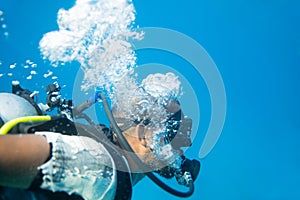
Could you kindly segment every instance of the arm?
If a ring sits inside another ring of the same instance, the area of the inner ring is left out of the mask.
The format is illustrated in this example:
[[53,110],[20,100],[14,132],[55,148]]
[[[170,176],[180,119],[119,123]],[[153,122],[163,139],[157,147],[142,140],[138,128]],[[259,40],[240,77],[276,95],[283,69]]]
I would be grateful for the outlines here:
[[34,179],[38,172],[37,167],[41,165],[46,161],[50,154],[50,146],[45,137],[38,135],[4,135],[0,137],[0,185],[5,186],[23,188],[28,188]]

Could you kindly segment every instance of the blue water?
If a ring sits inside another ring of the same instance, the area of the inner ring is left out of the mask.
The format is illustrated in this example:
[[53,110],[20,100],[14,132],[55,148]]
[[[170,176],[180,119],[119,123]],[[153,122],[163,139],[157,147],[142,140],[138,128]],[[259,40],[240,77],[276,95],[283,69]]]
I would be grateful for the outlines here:
[[[162,27],[178,31],[192,38],[204,47],[216,64],[223,79],[227,98],[227,109],[225,125],[220,138],[213,150],[206,157],[201,160],[202,166],[200,174],[195,184],[195,194],[188,199],[194,200],[215,199],[249,200],[300,199],[299,183],[300,179],[300,105],[299,83],[300,49],[300,5],[299,1],[286,0],[264,1],[219,0],[203,1],[192,0],[188,1],[169,1],[147,0],[149,1],[133,1],[137,13],[136,24],[142,27]],[[44,87],[54,81],[41,76],[50,69],[57,77],[61,85],[65,85],[64,94],[66,98],[71,98],[74,79],[79,67],[75,62],[62,67],[54,68],[42,59],[37,45],[44,33],[57,29],[56,16],[58,9],[62,7],[67,8],[71,7],[75,1],[51,0],[38,1],[30,0],[14,0],[8,1],[0,0],[0,10],[4,11],[4,21],[0,21],[0,74],[6,74],[0,78],[1,84],[0,91],[10,91],[11,80],[19,79],[24,87],[29,87],[33,90],[39,90],[41,101],[45,98]],[[191,158],[197,158],[201,144],[210,119],[210,98],[204,83],[200,76],[194,73],[192,67],[187,70],[180,70],[182,65],[189,66],[185,61],[165,52],[156,51],[150,52],[142,51],[137,53],[139,64],[154,62],[172,66],[182,73],[196,91],[201,109],[201,122],[193,145],[186,154]],[[133,199],[180,199],[166,193],[153,184],[146,178],[135,187]],[[26,79],[30,74],[30,70],[22,67],[28,59],[37,64],[37,74],[30,79]],[[16,68],[10,70],[9,65],[17,63]],[[7,28],[1,28],[3,24],[7,24]],[[9,33],[8,37],[4,36],[5,31]],[[189,102],[183,96],[183,102]],[[6,73],[13,73],[10,77]],[[191,115],[196,113],[185,113]]]

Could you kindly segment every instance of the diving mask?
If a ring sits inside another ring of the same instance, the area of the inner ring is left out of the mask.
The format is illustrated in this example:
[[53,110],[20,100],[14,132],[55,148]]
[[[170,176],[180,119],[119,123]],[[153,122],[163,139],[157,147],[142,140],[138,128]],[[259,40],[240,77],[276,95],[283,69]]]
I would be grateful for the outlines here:
[[[174,150],[180,150],[180,148],[185,147],[191,146],[192,142],[191,141],[192,119],[185,117],[180,109],[175,113],[171,114],[169,118],[166,120],[165,125],[163,130],[158,133],[156,133],[150,146],[151,149],[157,149],[156,145],[160,146],[159,150],[164,146],[168,145],[169,146],[171,145]],[[151,118],[139,119],[134,119],[134,120],[122,118],[115,118],[121,130],[124,131],[131,127],[135,126],[142,123],[145,127],[151,126]]]
[[175,113],[170,116],[166,123],[165,130],[162,136],[165,144],[171,144],[174,149],[178,150],[182,147],[186,147],[191,146],[192,142],[190,137],[192,128],[192,119],[185,117],[180,109]]

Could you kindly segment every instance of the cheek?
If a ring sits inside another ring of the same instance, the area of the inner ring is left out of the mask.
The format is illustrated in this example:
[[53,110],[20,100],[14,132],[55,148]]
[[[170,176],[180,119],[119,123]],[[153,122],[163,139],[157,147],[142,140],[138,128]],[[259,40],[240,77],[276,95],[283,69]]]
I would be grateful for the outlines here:
[[153,170],[157,170],[162,168],[168,165],[167,164],[167,163],[157,158],[152,151],[151,151],[147,153],[142,156],[144,158],[141,158],[145,164],[146,163],[149,166],[153,168]]

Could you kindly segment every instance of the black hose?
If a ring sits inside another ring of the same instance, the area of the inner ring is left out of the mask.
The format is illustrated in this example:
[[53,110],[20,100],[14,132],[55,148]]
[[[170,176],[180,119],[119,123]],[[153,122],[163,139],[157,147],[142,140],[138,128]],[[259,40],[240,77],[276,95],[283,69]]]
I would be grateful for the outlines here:
[[[121,147],[129,152],[134,152],[123,135],[121,130],[118,126],[113,116],[106,99],[105,95],[102,93],[101,92],[101,97],[105,111],[105,112],[112,127],[116,134],[117,134],[119,143],[120,143]],[[135,158],[134,158],[135,160],[137,159]]]
[[179,197],[189,197],[193,194],[194,190],[194,185],[192,180],[189,181],[189,190],[186,192],[184,192],[178,191],[170,187],[164,183],[152,173],[151,172],[147,172],[146,175],[154,182],[160,187],[171,194],[172,194]]
[[[122,148],[129,152],[133,152],[130,155],[136,164],[144,169],[146,169],[150,167],[146,167],[144,163],[134,154],[134,152],[123,135],[121,130],[117,124],[113,116],[108,104],[104,93],[101,93],[100,96],[102,100],[106,115],[107,115],[108,119],[110,122],[113,129],[117,135],[118,141]],[[185,192],[181,192],[174,189],[165,184],[152,173],[150,172],[146,172],[145,174],[154,182],[160,187],[166,191],[176,196],[181,197],[188,197],[192,195],[194,191],[194,187],[193,180],[189,180],[189,191]]]

